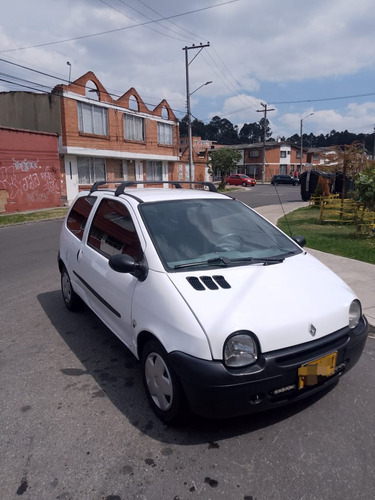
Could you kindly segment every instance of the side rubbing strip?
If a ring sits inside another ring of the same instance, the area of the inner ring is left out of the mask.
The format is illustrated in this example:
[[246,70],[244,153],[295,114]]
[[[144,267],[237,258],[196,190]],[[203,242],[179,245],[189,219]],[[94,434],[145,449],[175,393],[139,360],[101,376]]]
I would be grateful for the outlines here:
[[121,318],[121,314],[115,309],[89,285],[86,281],[75,272],[74,273],[81,282],[98,300],[104,305],[114,314],[118,317]]

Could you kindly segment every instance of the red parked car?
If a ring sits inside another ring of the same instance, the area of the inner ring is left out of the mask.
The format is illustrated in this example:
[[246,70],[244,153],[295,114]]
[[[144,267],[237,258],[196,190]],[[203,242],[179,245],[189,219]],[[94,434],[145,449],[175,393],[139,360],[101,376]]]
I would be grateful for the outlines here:
[[241,185],[245,187],[248,186],[255,186],[256,184],[256,180],[244,174],[232,174],[226,178],[226,184],[231,185]]

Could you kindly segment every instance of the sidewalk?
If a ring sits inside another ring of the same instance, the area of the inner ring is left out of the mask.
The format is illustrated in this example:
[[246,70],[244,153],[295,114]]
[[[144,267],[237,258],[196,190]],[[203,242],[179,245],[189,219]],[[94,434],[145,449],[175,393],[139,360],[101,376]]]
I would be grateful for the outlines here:
[[[371,325],[375,327],[375,265],[355,260],[326,253],[306,247],[307,251],[318,259],[344,280],[353,290],[358,296],[362,303],[363,311]],[[283,208],[279,205],[274,205],[254,208],[254,209],[275,225],[279,218],[283,217],[285,212],[286,214],[299,208],[308,205],[308,202],[297,202],[295,203],[288,203],[284,204]]]

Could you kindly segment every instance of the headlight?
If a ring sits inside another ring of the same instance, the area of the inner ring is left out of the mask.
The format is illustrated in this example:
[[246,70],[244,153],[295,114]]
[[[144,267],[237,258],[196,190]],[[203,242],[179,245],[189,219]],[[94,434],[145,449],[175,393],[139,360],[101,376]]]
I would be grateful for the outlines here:
[[226,340],[224,347],[224,361],[225,365],[232,368],[243,367],[254,363],[258,357],[258,350],[256,342],[249,333],[240,332],[233,335]]
[[362,315],[361,305],[359,301],[358,300],[354,300],[351,304],[349,310],[349,327],[352,329],[356,327],[359,323],[360,319]]

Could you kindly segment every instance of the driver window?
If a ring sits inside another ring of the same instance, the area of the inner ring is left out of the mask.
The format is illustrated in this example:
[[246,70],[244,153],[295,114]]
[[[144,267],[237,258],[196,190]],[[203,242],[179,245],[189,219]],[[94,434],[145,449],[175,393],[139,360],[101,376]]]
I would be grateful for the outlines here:
[[142,252],[141,245],[132,220],[127,208],[120,202],[109,199],[103,199],[94,217],[90,230],[87,244],[108,258],[116,254],[127,254],[138,260],[141,258]]

